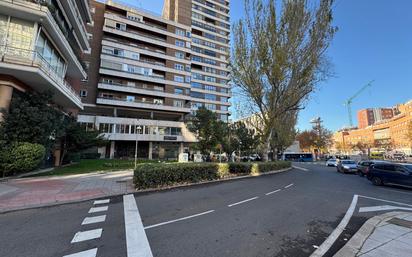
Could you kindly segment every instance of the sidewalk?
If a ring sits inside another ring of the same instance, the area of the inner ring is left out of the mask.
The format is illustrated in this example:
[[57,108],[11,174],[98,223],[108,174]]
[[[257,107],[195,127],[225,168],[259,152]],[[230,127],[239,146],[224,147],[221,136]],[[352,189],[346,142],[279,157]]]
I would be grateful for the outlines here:
[[412,257],[412,212],[390,212],[369,219],[349,241],[334,257],[352,257],[356,256],[369,257]]
[[0,212],[43,206],[86,200],[111,195],[125,194],[135,191],[132,180],[133,174],[132,169],[127,171],[81,174],[77,175],[55,176],[32,178],[23,178],[0,182]]

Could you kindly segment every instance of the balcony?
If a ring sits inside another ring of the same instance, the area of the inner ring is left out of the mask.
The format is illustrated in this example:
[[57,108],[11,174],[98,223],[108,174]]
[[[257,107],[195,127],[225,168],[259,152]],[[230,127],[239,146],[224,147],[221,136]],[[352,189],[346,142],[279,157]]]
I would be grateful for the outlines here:
[[17,78],[37,91],[42,91],[49,90],[53,92],[54,101],[60,105],[67,108],[78,108],[83,109],[83,106],[77,92],[71,87],[69,83],[64,80],[47,60],[44,59],[41,55],[34,51],[5,46],[0,46],[0,74],[5,74],[13,76]]
[[146,109],[157,110],[168,111],[186,113],[190,113],[191,110],[190,105],[186,105],[182,107],[178,107],[169,105],[166,105],[161,103],[145,102],[137,100],[133,101],[129,101],[125,98],[117,97],[108,97],[98,96],[95,103],[99,104],[117,106],[129,107],[136,108]]
[[63,6],[72,25],[73,25],[74,31],[81,46],[84,50],[89,50],[90,46],[87,36],[87,30],[85,24],[81,15],[77,4],[76,1],[72,1],[68,0],[69,1],[61,1],[62,6]]
[[138,94],[155,96],[162,97],[178,99],[187,100],[191,100],[191,97],[187,95],[182,95],[170,93],[167,93],[162,90],[161,90],[146,88],[136,85],[135,86],[131,85],[116,83],[107,83],[101,82],[98,84],[98,88],[101,89],[116,91],[121,92]]
[[51,38],[54,43],[68,61],[67,74],[74,78],[86,78],[87,76],[82,63],[80,60],[80,51],[76,51],[72,46],[77,44],[74,40],[69,37],[69,31],[62,25],[63,21],[59,20],[54,11],[52,13],[49,8],[57,8],[46,3],[42,4],[37,3],[33,0],[0,0],[0,13],[21,19],[41,23],[43,27]]

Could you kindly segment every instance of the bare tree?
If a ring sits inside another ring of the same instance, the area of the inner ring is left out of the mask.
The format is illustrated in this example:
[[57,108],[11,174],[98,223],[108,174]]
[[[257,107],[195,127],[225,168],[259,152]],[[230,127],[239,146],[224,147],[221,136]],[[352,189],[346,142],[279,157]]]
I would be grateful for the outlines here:
[[320,0],[319,4],[315,9],[309,8],[306,0],[284,0],[281,5],[280,17],[276,9],[275,0],[245,0],[244,4],[246,13],[245,18],[234,25],[234,45],[232,49],[231,62],[233,80],[243,94],[247,98],[253,113],[257,116],[258,123],[256,128],[263,137],[264,151],[263,158],[267,161],[271,140],[275,131],[278,117],[289,112],[299,112],[311,92],[315,90],[318,83],[326,79],[330,74],[330,65],[326,58],[326,51],[337,29],[332,26],[332,6],[333,0]]

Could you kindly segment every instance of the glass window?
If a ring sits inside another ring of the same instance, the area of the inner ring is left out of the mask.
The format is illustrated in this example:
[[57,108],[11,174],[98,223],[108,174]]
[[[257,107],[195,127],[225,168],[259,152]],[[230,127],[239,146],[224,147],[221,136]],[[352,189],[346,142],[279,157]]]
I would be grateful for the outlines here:
[[178,70],[182,70],[183,72],[184,68],[184,65],[176,63],[175,65],[175,69]]
[[183,76],[179,76],[175,75],[174,77],[174,81],[183,83],[184,81],[184,77]]
[[128,102],[134,102],[135,100],[135,96],[127,96],[126,99]]
[[34,30],[34,23],[32,22],[27,21],[11,17],[8,32],[8,36],[7,45],[13,47],[17,48],[30,50],[31,49]]
[[178,107],[182,108],[184,106],[184,102],[181,100],[175,100],[174,99],[173,104],[174,107]]
[[184,47],[185,45],[185,43],[183,41],[179,40],[175,40],[175,45],[179,47]]
[[205,99],[209,100],[213,100],[214,102],[216,99],[216,95],[210,94],[205,94]]
[[184,90],[180,88],[175,88],[174,91],[175,94],[182,95],[184,94]]
[[182,52],[177,52],[179,51],[175,52],[175,57],[180,59],[184,59],[184,53]]

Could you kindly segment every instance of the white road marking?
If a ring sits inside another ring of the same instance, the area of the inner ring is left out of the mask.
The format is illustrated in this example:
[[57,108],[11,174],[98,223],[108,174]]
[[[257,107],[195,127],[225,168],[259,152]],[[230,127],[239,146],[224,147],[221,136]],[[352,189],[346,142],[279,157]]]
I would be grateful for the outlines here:
[[110,199],[105,199],[101,200],[98,200],[94,201],[93,205],[94,203],[94,205],[101,204],[108,204],[110,201]]
[[68,255],[62,256],[65,257],[95,257],[97,253],[98,248],[93,248],[95,249],[92,249],[76,253]]
[[284,187],[285,189],[290,187],[294,185],[293,183],[291,184],[290,184]]
[[108,210],[108,206],[102,206],[100,207],[94,207],[90,208],[89,212],[87,213],[93,213],[106,211]]
[[214,210],[208,210],[210,211],[203,212],[198,214],[192,215],[177,219],[152,225],[146,227],[143,229],[148,229],[164,225],[180,221],[185,220],[196,217],[200,216],[214,212]]
[[379,201],[391,203],[401,205],[412,207],[412,205],[410,204],[403,203],[394,201],[388,200],[377,198],[361,195],[358,196],[364,198],[365,198],[373,200],[377,200]]
[[281,189],[277,189],[279,190],[272,191],[265,194],[266,195],[270,195],[277,192],[281,191]]
[[323,243],[309,256],[312,257],[320,257],[324,255],[330,248],[334,243],[343,231],[349,222],[350,219],[354,212],[358,199],[358,195],[354,195],[351,203],[345,215],[339,224]]
[[104,222],[106,218],[106,215],[100,215],[102,216],[86,217],[81,224],[82,225],[92,224],[95,223]]
[[371,212],[380,211],[393,210],[397,210],[397,209],[401,210],[405,210],[412,211],[412,208],[403,207],[395,206],[385,205],[381,205],[383,206],[379,206],[361,207],[359,210],[360,214],[362,212]]
[[153,257],[153,256],[143,225],[134,196],[131,194],[123,196],[124,212],[125,227],[126,239],[127,253],[127,257]]
[[71,243],[75,243],[89,240],[93,239],[100,238],[102,233],[102,229],[100,228],[101,229],[96,229],[92,230],[84,231],[77,232],[74,236],[71,242]]
[[228,207],[236,206],[237,205],[247,202],[260,198],[258,197],[254,197],[249,199],[248,199],[238,202],[228,205]]
[[293,168],[298,169],[304,171],[309,171],[309,169],[304,168],[296,166],[292,166]]

